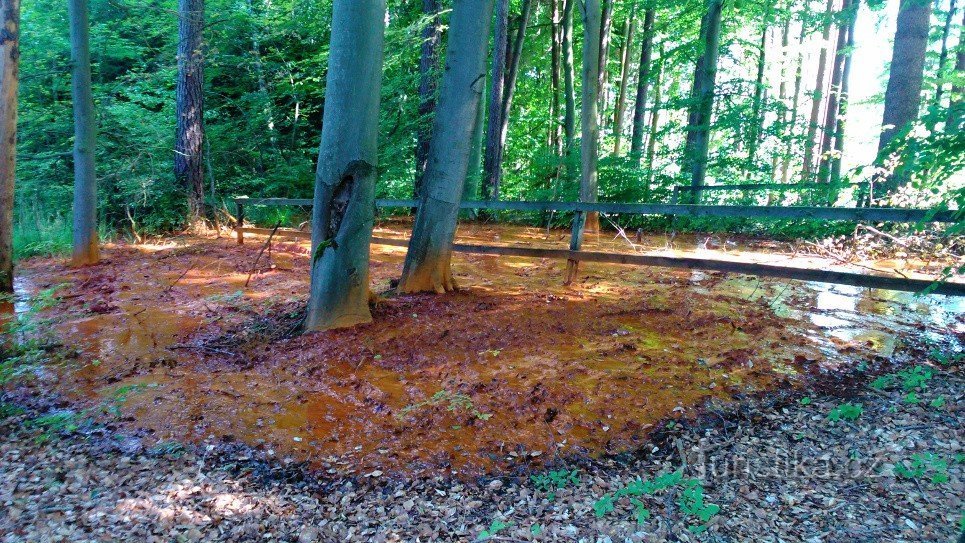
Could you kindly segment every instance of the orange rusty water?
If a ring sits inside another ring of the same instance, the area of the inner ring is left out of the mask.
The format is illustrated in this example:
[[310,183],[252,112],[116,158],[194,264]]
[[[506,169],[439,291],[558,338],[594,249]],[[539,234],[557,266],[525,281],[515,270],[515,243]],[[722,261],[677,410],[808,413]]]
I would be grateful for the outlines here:
[[[341,471],[451,471],[470,475],[526,457],[540,461],[571,453],[621,452],[643,445],[652,426],[669,416],[686,415],[706,401],[798,382],[805,373],[894,349],[894,336],[840,318],[841,299],[851,312],[874,310],[889,301],[737,276],[617,265],[586,264],[575,287],[562,287],[563,261],[457,254],[453,267],[462,290],[449,296],[388,296],[374,308],[374,323],[352,329],[285,338],[307,293],[308,243],[278,242],[245,289],[244,284],[264,238],[253,237],[242,247],[227,239],[180,238],[153,245],[105,247],[102,265],[75,270],[51,260],[32,260],[23,268],[33,291],[64,282],[61,304],[46,312],[63,344],[81,353],[50,385],[80,404],[117,403],[127,424],[149,430],[156,440],[234,439],[317,464],[338,457]],[[459,241],[565,246],[565,233],[531,228],[462,226]],[[763,261],[822,265],[813,260],[719,240],[716,250],[691,237],[671,250],[716,251]],[[384,292],[400,273],[405,248],[374,246],[371,276],[376,290]],[[588,240],[588,250],[630,246],[610,235]],[[376,235],[406,237],[403,227],[391,224],[380,227]],[[955,308],[944,327],[961,325],[959,308]],[[645,238],[650,248],[665,247],[665,237]]]

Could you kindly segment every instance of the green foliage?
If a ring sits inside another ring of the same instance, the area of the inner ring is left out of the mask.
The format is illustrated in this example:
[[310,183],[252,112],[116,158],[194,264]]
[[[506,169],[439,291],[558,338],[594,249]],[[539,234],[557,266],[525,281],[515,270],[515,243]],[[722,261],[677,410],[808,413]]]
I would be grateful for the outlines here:
[[812,401],[813,400],[809,397],[805,396],[798,400],[798,403],[803,406],[811,405]]
[[713,517],[719,513],[720,507],[715,504],[706,503],[703,494],[703,487],[699,481],[694,478],[684,482],[684,489],[681,493],[678,502],[682,512],[687,515],[695,517],[701,523],[696,525],[692,524],[688,527],[693,533],[698,533],[706,530],[706,523]]
[[928,381],[932,378],[933,374],[932,369],[922,366],[915,366],[915,367],[899,371],[896,376],[901,380],[902,389],[906,391],[921,390],[926,389]]
[[20,415],[26,412],[18,406],[8,403],[4,402],[0,402],[0,420]]
[[944,396],[940,395],[932,400],[929,405],[934,408],[941,408],[945,405],[946,401]]
[[501,531],[512,526],[513,522],[504,522],[498,519],[493,519],[489,528],[480,532],[477,539],[480,540],[487,539],[497,535]]
[[858,419],[863,412],[863,407],[859,404],[847,403],[843,403],[830,411],[827,418],[832,422],[837,422],[843,420],[853,421]]
[[445,405],[448,411],[453,413],[466,412],[474,418],[485,421],[491,418],[492,414],[487,413],[483,413],[476,408],[469,396],[461,393],[453,393],[446,390],[440,390],[427,400],[407,406],[401,410],[396,415],[397,419],[402,420],[410,414],[428,406]]
[[930,452],[913,454],[908,462],[897,462],[894,467],[894,472],[896,476],[909,479],[920,479],[925,477],[934,484],[941,484],[949,481],[948,466],[948,462],[942,459],[935,454]]
[[607,514],[615,510],[615,497],[611,494],[605,494],[593,503],[594,515],[598,518],[602,518]]
[[530,479],[537,489],[541,491],[548,492],[547,499],[554,500],[556,496],[556,490],[560,490],[570,485],[578,485],[580,481],[579,470],[577,469],[569,470],[564,469],[549,471],[543,474],[531,475]]

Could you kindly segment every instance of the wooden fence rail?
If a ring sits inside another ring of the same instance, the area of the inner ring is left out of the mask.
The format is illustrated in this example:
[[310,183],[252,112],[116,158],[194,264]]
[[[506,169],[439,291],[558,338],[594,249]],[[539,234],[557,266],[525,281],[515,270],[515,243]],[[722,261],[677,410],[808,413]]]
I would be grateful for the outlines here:
[[[455,243],[455,252],[536,258],[550,258],[580,261],[705,270],[881,289],[919,292],[931,287],[934,294],[965,296],[965,284],[952,282],[935,283],[931,280],[817,269],[802,268],[702,258],[599,252],[563,249],[462,244]],[[460,204],[463,209],[491,209],[533,211],[573,211],[581,214],[586,212],[668,214],[695,216],[794,218],[887,222],[954,222],[956,212],[915,209],[877,208],[822,208],[800,207],[773,208],[761,206],[708,206],[688,205],[551,202],[492,202],[470,201]],[[238,212],[237,234],[239,243],[243,243],[245,233],[268,235],[273,229],[243,227],[245,205],[289,206],[311,206],[311,199],[255,198],[237,198]],[[376,205],[383,208],[412,208],[417,202],[410,200],[378,200]],[[373,237],[372,244],[407,247],[408,239]],[[311,232],[279,229],[274,236],[311,239]]]

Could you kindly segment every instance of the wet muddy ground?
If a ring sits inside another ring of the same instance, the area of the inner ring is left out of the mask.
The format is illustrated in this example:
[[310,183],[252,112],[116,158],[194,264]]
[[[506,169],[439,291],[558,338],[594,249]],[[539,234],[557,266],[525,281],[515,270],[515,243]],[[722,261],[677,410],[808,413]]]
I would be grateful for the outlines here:
[[[54,287],[60,302],[34,316],[76,356],[38,375],[38,381],[76,405],[113,416],[157,442],[235,441],[337,473],[450,473],[467,476],[521,462],[539,464],[562,456],[628,452],[645,444],[651,431],[666,418],[693,415],[709,398],[724,401],[781,387],[801,386],[827,372],[888,359],[910,337],[956,346],[965,331],[965,304],[956,299],[701,272],[584,263],[577,284],[563,287],[564,261],[456,254],[453,267],[462,291],[452,295],[384,296],[373,310],[374,322],[354,329],[302,335],[293,335],[307,291],[308,242],[276,241],[251,274],[264,237],[250,236],[242,247],[232,239],[174,238],[151,244],[107,246],[101,265],[75,270],[54,259],[36,259],[22,265],[21,292],[32,296]],[[804,266],[843,267],[842,263],[795,253],[795,248],[772,242],[697,236],[688,238],[645,237],[639,248],[606,232],[587,242],[587,250],[649,250]],[[464,225],[457,236],[463,242],[566,246],[566,233],[532,228]],[[401,270],[404,247],[373,246],[372,288],[385,293]],[[941,263],[883,261],[862,263],[852,268],[900,269],[909,276],[941,268]],[[406,225],[385,223],[375,235],[405,238]]]

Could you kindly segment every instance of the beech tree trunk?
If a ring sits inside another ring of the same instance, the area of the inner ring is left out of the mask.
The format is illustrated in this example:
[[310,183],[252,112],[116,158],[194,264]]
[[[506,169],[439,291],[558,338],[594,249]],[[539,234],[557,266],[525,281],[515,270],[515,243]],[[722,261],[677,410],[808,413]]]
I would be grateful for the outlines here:
[[[882,129],[878,147],[879,161],[885,160],[889,145],[896,136],[905,132],[918,117],[921,100],[925,61],[930,26],[931,4],[930,0],[901,0],[899,10],[888,84],[886,90]],[[894,173],[887,175],[877,183],[881,190],[879,194],[886,194],[894,191],[909,180],[911,174],[909,164],[902,164]]]
[[748,131],[748,151],[747,170],[755,170],[756,156],[761,133],[763,129],[763,119],[761,113],[764,88],[764,76],[766,65],[766,42],[770,16],[770,3],[765,13],[761,33],[754,93],[752,104],[752,114],[751,125]]
[[830,37],[830,18],[833,10],[834,0],[828,0],[825,11],[826,21],[823,27],[822,38],[822,44],[819,55],[815,86],[812,95],[812,104],[806,138],[801,178],[802,183],[810,181],[814,172],[814,151],[818,143],[817,136],[820,111],[822,102],[828,50],[828,41]]
[[435,101],[438,59],[438,47],[442,31],[442,27],[439,15],[441,8],[439,0],[422,0],[423,14],[430,19],[422,33],[422,40],[419,70],[419,93],[420,101],[418,110],[421,121],[416,140],[415,155],[415,176],[413,198],[418,200],[423,184],[423,177],[428,157],[429,142],[431,137],[431,118],[435,109]]
[[73,237],[72,265],[79,266],[94,264],[99,261],[99,247],[97,213],[97,192],[94,154],[96,143],[96,121],[92,93],[89,36],[89,24],[87,0],[68,0],[68,13],[70,24],[71,57],[72,65],[72,89],[75,139],[73,152],[74,164]]
[[505,71],[508,46],[508,22],[509,0],[495,0],[495,21],[489,104],[486,143],[484,158],[484,172],[482,186],[482,195],[484,200],[498,199],[501,171],[501,159],[499,142],[501,138],[502,125],[501,116],[503,105],[504,87],[506,79]]
[[[597,163],[598,159],[599,117],[597,108],[599,103],[599,86],[601,15],[599,0],[586,0],[583,4],[584,41],[583,48],[581,134],[581,176],[579,198],[580,202],[596,202],[598,193]],[[599,217],[597,213],[577,213],[577,222],[584,221],[584,228],[574,228],[574,235],[571,241],[571,249],[578,251],[582,243],[582,231],[599,232]],[[577,263],[570,261],[569,281],[575,277]]]
[[574,148],[576,116],[575,97],[575,76],[573,42],[573,13],[576,0],[564,0],[564,7],[562,17],[562,33],[561,31],[564,87],[564,102],[565,106],[563,127],[564,131],[564,157],[566,164],[567,180],[575,179],[574,162],[571,158]]
[[602,5],[600,18],[599,57],[599,65],[598,72],[599,86],[597,92],[600,102],[598,106],[598,113],[602,114],[606,109],[608,77],[608,69],[609,52],[612,28],[613,0],[602,0]]
[[506,142],[511,108],[516,86],[526,31],[532,8],[532,0],[523,0],[522,9],[512,46],[507,57],[507,66],[503,91],[503,99],[499,116],[500,130],[498,139],[495,143],[497,147],[495,151],[495,169],[497,173],[494,194],[498,200],[502,174],[502,165]]
[[3,32],[0,36],[0,293],[12,293],[14,268],[12,239],[16,157],[18,100],[20,43],[20,0],[0,0],[0,14],[3,24]]
[[558,155],[562,155],[562,144],[560,116],[562,81],[561,67],[562,45],[561,5],[560,0],[550,0],[551,9],[550,13],[551,23],[551,77],[552,93],[549,116],[550,120],[550,129],[548,135],[548,146]]
[[204,137],[203,112],[203,56],[204,0],[178,0],[179,32],[176,92],[176,132],[174,170],[176,182],[187,191],[189,208],[189,223],[195,223],[204,217],[204,206],[203,141]]
[[[839,26],[835,49],[835,55],[832,69],[831,84],[828,98],[822,139],[818,179],[821,183],[830,181],[831,173],[831,154],[837,129],[837,122],[839,115],[839,107],[844,64],[845,60],[845,49],[847,44],[849,25],[842,22]],[[850,16],[850,0],[843,0],[840,13],[844,16]]]
[[[487,83],[485,74],[479,86],[482,90],[480,99],[476,109],[476,114],[473,128],[472,143],[468,163],[468,169],[462,197],[463,200],[474,200],[478,198],[483,171],[484,128],[486,120],[486,95]],[[465,210],[466,215],[475,220],[478,215],[478,210]]]
[[838,118],[837,117],[834,151],[831,163],[831,183],[838,184],[841,180],[841,166],[843,157],[845,129],[846,125],[849,95],[849,85],[852,62],[852,57],[855,43],[854,34],[857,16],[860,8],[860,0],[854,0],[853,14],[848,25],[846,48],[848,53],[845,57],[842,72]]
[[623,120],[626,103],[626,91],[627,91],[631,60],[630,55],[631,50],[630,46],[632,42],[635,26],[635,16],[636,4],[632,4],[631,11],[624,25],[624,40],[621,49],[621,61],[620,80],[613,119],[614,150],[613,152],[615,156],[620,156],[623,137],[622,133],[623,129]]
[[334,0],[332,26],[321,139],[315,182],[314,204],[312,218],[311,289],[304,328],[308,331],[345,327],[371,321],[369,306],[369,257],[371,236],[374,220],[374,190],[377,173],[378,127],[384,40],[385,0]]
[[633,120],[633,128],[631,140],[631,156],[638,160],[642,157],[644,135],[646,128],[645,115],[652,56],[653,28],[656,9],[650,8],[645,11],[643,42],[642,42]]
[[[935,99],[935,105],[940,107],[944,89],[944,85],[945,67],[947,63],[948,53],[948,41],[956,10],[956,0],[950,0],[949,10],[948,10],[943,28],[941,42],[941,46],[937,69],[937,79]],[[962,44],[958,44],[960,49]]]
[[470,156],[474,124],[482,95],[485,91],[486,49],[494,0],[454,0],[447,46],[446,67],[441,83],[437,115],[433,125],[433,134],[425,180],[425,186],[398,288],[399,293],[424,292],[443,293],[457,288],[451,269],[451,257],[459,206]]
[[[778,96],[781,106],[776,123],[782,138],[788,138],[787,113],[787,73],[789,50],[789,43],[791,18],[788,14],[784,21],[781,36],[781,46],[780,79]],[[776,151],[772,157],[771,182],[775,181],[777,176],[780,154]]]
[[[708,158],[710,126],[712,119],[716,76],[719,54],[719,43],[721,27],[721,18],[724,0],[707,0],[707,10],[701,23],[702,53],[696,64],[684,155],[685,171],[690,171],[692,187],[700,187],[704,185]],[[688,197],[688,201],[698,201],[698,191],[692,191]]]

